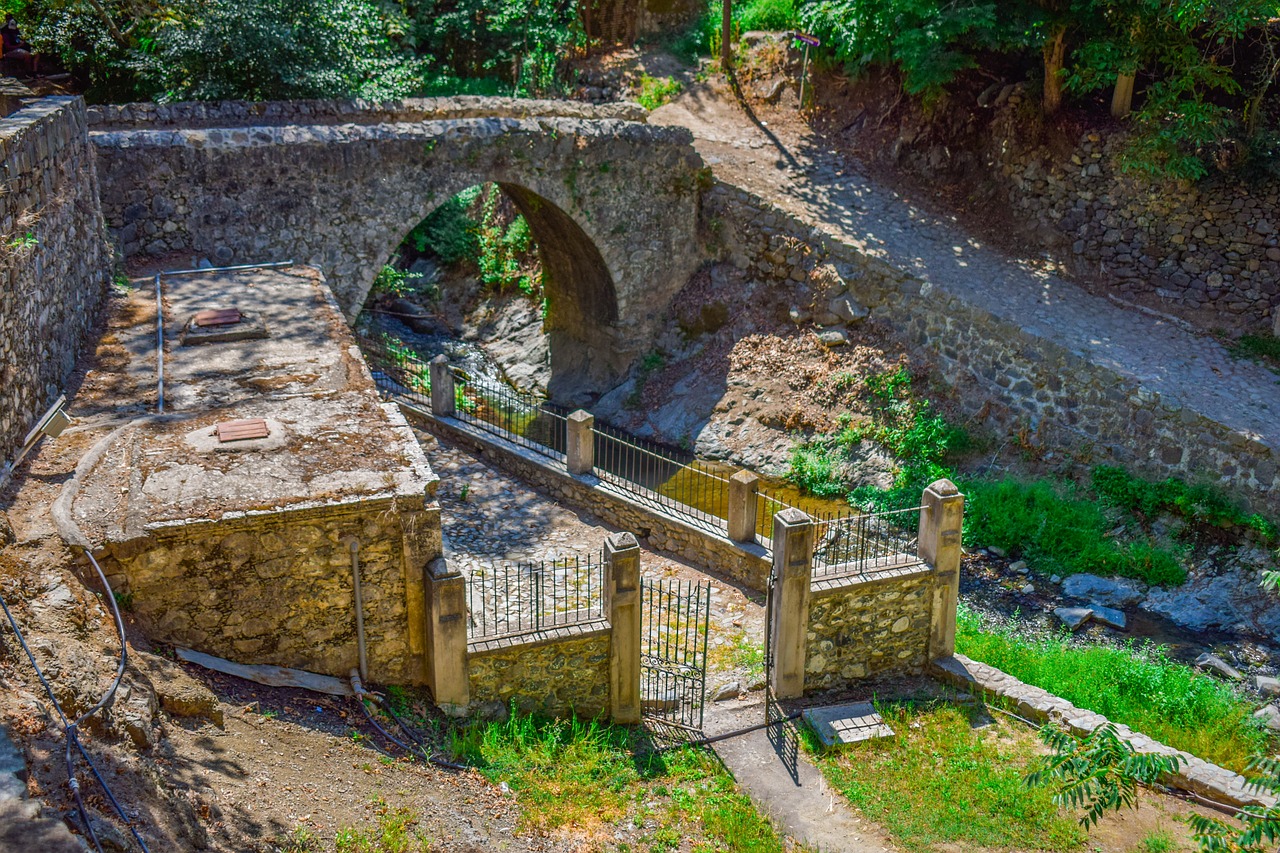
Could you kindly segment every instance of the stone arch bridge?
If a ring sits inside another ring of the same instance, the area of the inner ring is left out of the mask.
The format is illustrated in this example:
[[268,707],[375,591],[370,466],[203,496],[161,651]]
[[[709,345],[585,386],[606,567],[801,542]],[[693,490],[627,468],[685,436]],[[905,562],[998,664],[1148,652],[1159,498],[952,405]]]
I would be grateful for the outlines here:
[[648,126],[640,107],[456,97],[373,104],[314,102],[129,105],[91,108],[89,118],[105,221],[127,256],[198,257],[222,265],[289,259],[321,268],[349,318],[359,312],[376,274],[408,232],[436,207],[464,188],[489,181],[500,184],[527,218],[542,253],[549,304],[553,394],[568,399],[608,389],[651,344],[667,306],[702,260],[697,237],[700,192],[708,176],[686,130]]

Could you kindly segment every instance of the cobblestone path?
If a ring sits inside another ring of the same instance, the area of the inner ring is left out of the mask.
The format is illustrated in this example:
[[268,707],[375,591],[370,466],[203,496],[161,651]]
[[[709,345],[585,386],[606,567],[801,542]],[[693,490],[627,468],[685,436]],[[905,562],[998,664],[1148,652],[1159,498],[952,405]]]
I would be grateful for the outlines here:
[[[606,537],[617,529],[576,508],[563,505],[469,451],[423,431],[415,430],[433,469],[441,479],[438,496],[441,505],[445,558],[464,575],[506,563],[549,561],[601,553]],[[644,577],[711,581],[711,615],[709,633],[708,702],[718,688],[737,682],[745,689],[763,687],[764,596],[688,564],[647,549],[642,542],[641,570]]]
[[1158,392],[1170,408],[1185,407],[1280,450],[1280,385],[1272,372],[1254,362],[1233,359],[1216,339],[1094,296],[1043,267],[1043,261],[1011,258],[972,239],[955,221],[923,211],[897,193],[876,183],[855,164],[826,149],[808,132],[785,125],[760,127],[729,97],[710,83],[699,83],[651,115],[651,123],[686,126],[693,132],[698,150],[720,180],[755,193],[845,243],[911,273],[950,294]]

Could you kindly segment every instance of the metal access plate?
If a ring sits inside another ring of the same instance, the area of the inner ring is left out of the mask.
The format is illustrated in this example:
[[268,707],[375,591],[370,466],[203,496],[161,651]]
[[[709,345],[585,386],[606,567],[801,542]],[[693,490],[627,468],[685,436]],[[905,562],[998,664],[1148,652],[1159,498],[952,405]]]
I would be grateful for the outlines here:
[[884,737],[892,737],[894,733],[877,712],[870,701],[845,705],[808,709],[803,712],[803,718],[815,731],[824,747],[829,748]]
[[243,316],[239,309],[233,308],[226,309],[208,309],[197,312],[192,319],[192,325],[199,327],[208,327],[232,325],[242,322]]
[[220,443],[265,438],[269,437],[270,431],[264,419],[244,419],[218,423],[215,428],[215,433]]

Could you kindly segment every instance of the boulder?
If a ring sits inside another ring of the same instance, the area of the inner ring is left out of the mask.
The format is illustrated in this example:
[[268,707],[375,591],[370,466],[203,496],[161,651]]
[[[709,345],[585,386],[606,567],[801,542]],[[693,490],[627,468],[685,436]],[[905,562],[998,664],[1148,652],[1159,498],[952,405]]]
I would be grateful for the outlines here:
[[819,339],[823,345],[829,348],[844,346],[848,344],[848,336],[843,330],[833,329],[818,334]]
[[1093,612],[1090,608],[1074,607],[1059,607],[1054,609],[1053,613],[1069,630],[1076,631],[1093,617]]
[[737,681],[733,681],[719,686],[713,689],[711,697],[713,702],[718,702],[736,699],[742,691],[741,684]]
[[1020,574],[1029,574],[1029,568],[1026,562],[1021,560],[1012,563],[1009,567],[1010,570]]
[[1141,584],[1133,580],[1120,578],[1105,578],[1089,574],[1077,574],[1066,578],[1063,584],[1063,593],[1071,597],[1083,599],[1109,607],[1127,607],[1136,604],[1144,598],[1145,591]]
[[1261,721],[1266,728],[1272,731],[1280,731],[1280,710],[1273,704],[1267,704],[1253,713],[1253,717]]
[[1257,690],[1265,696],[1275,697],[1280,695],[1280,679],[1272,677],[1259,675],[1255,677],[1255,682]]
[[1209,653],[1203,653],[1195,660],[1195,666],[1202,670],[1213,673],[1232,681],[1242,681],[1244,678],[1243,674],[1217,656]]
[[1090,608],[1092,611],[1092,619],[1106,626],[1121,630],[1126,630],[1127,624],[1127,618],[1125,613],[1120,610],[1096,604],[1092,604]]
[[224,726],[224,714],[218,698],[209,688],[186,672],[178,663],[150,654],[138,652],[131,658],[139,670],[145,674],[162,708],[175,717],[206,719],[219,727]]
[[847,294],[832,299],[829,304],[829,311],[840,318],[844,323],[857,323],[869,317],[869,310]]
[[1029,583],[1025,583],[1021,588],[1020,592],[1025,595],[1029,595],[1034,594],[1036,590],[1033,584]]

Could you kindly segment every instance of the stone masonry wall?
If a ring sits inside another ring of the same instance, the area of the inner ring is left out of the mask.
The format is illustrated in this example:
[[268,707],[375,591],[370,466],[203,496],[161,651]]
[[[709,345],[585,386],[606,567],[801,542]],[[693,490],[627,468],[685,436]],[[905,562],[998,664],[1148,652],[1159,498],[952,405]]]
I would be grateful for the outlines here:
[[1199,182],[1153,181],[1120,168],[1127,134],[1119,128],[1081,130],[1061,146],[1048,146],[1041,140],[1057,131],[1038,132],[1037,122],[1028,120],[1024,86],[1013,84],[985,91],[972,115],[957,104],[927,118],[915,114],[906,119],[900,143],[885,150],[899,165],[927,176],[943,170],[968,172],[995,184],[996,204],[1007,204],[1012,220],[1033,231],[1039,240],[1058,245],[1063,256],[1085,274],[1098,276],[1123,295],[1153,294],[1167,305],[1213,310],[1213,326],[1256,332],[1271,331],[1280,301],[1280,176],[1247,178],[1215,171]]
[[782,287],[794,288],[822,264],[834,269],[852,297],[868,309],[870,318],[907,343],[946,381],[956,386],[966,411],[1001,429],[1029,428],[1045,446],[1088,447],[1096,461],[1131,466],[1150,475],[1208,479],[1233,490],[1259,510],[1280,513],[1280,476],[1274,449],[1250,433],[1235,430],[1192,411],[1083,356],[1022,329],[1015,318],[1003,318],[973,306],[912,275],[836,240],[739,188],[718,184],[704,196],[704,217],[723,241],[725,254],[738,267]]
[[135,618],[148,637],[246,663],[288,666],[345,678],[358,661],[353,578],[348,540],[353,535],[360,543],[359,552],[370,677],[380,683],[416,684],[425,682],[423,573],[427,562],[441,553],[438,504],[403,497],[250,513],[229,513],[218,521],[203,519],[153,526],[143,538],[109,546],[121,569],[112,582],[117,590],[134,596]]
[[107,288],[112,262],[99,207],[94,153],[88,142],[83,100],[70,97],[50,97],[37,101],[0,120],[0,154],[4,190],[0,195],[0,467],[11,458],[36,420],[66,386],[86,331],[91,328]]
[[588,718],[607,714],[609,707],[611,634],[607,626],[592,634],[556,637],[523,643],[500,644],[495,648],[471,651],[467,657],[472,704],[492,702],[508,705],[513,701],[520,710],[561,718],[573,714]]
[[613,526],[645,540],[651,547],[680,557],[729,577],[757,591],[764,591],[771,569],[771,555],[759,545],[733,542],[723,536],[655,513],[652,509],[634,502],[621,492],[613,490],[595,477],[570,475],[562,464],[488,434],[480,439],[459,421],[440,419],[401,404],[406,418],[480,453],[500,466],[558,499],[586,509]]
[[929,662],[928,651],[931,628],[931,597],[934,583],[932,570],[925,565],[906,570],[899,570],[865,578],[814,582],[811,593],[805,680],[805,690],[839,689],[866,678],[922,673]]

